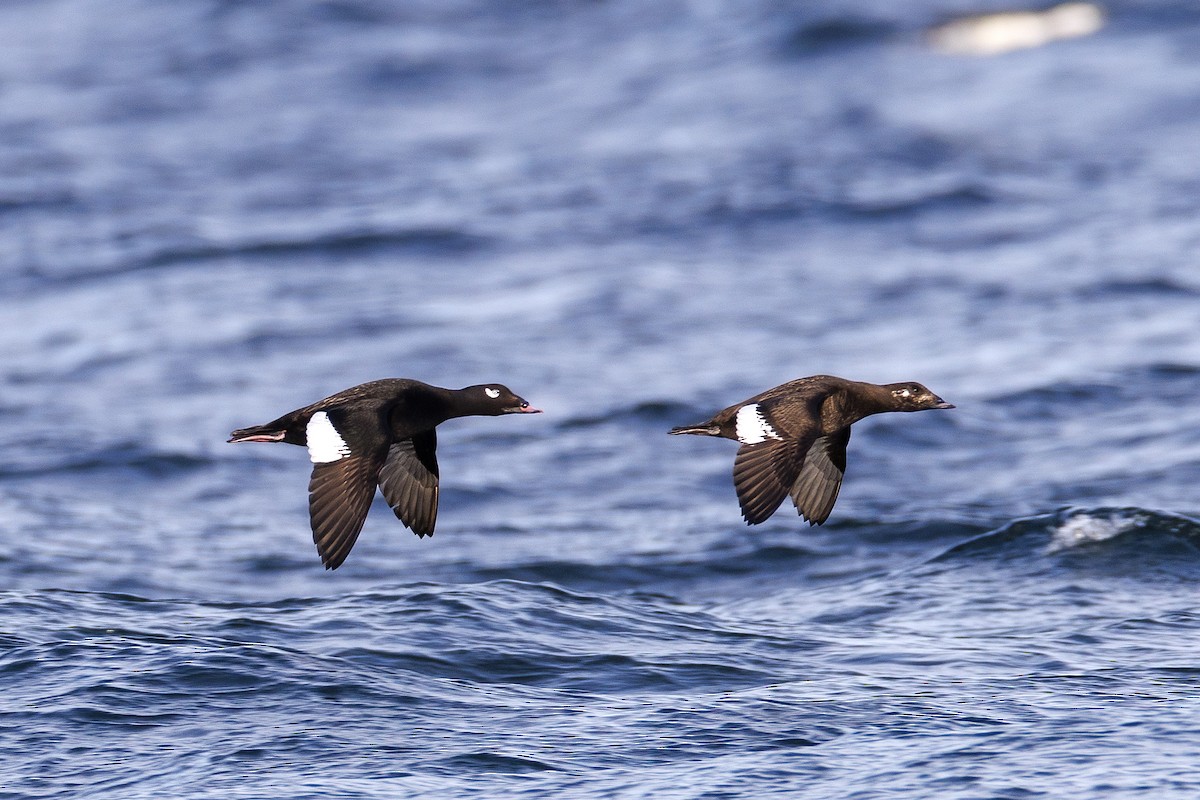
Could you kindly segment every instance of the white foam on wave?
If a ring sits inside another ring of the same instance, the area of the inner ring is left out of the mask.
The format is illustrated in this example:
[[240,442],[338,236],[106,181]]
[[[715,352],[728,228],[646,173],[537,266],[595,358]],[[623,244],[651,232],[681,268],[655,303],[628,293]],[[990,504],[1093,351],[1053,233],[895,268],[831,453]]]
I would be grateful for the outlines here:
[[1093,3],[1079,2],[1068,2],[1043,11],[1023,11],[988,14],[958,19],[933,29],[928,34],[930,44],[939,51],[951,54],[985,56],[997,55],[1017,50],[1039,47],[1055,41],[1091,35],[1103,28],[1105,17],[1103,9]]
[[1111,516],[1097,516],[1081,513],[1067,519],[1051,531],[1051,540],[1047,548],[1047,553],[1055,553],[1082,545],[1109,540],[1123,533],[1144,526],[1144,519],[1136,515],[1127,517]]

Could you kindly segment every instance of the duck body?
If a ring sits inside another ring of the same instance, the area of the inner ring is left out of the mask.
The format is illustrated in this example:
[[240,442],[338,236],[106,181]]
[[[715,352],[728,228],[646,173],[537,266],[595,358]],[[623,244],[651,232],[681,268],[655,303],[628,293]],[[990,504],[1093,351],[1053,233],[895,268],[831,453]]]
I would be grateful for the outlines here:
[[358,385],[286,414],[266,424],[234,430],[228,442],[281,442],[307,447],[313,466],[309,487],[310,520],[317,549],[327,569],[335,569],[345,560],[365,521],[377,485],[400,521],[421,537],[433,534],[437,514],[440,477],[436,457],[436,427],[450,418],[479,415],[494,416],[513,413],[539,413],[530,404],[500,384],[478,385],[455,390],[438,387],[410,379],[382,379]]
[[672,429],[669,433],[714,436],[735,440],[741,444],[734,462],[733,479],[746,524],[759,524],[770,517],[789,494],[801,516],[815,526],[826,522],[839,492],[846,466],[846,452],[852,424],[875,413],[954,408],[921,384],[909,382],[882,385],[848,380],[834,376],[818,375],[795,380],[769,389],[719,412],[706,422]]

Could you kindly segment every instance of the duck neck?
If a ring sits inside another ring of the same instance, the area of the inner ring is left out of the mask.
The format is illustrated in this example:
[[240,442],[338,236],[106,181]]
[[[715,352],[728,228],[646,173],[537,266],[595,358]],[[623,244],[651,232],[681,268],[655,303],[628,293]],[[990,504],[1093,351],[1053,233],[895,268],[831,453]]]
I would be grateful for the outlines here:
[[495,407],[485,402],[476,391],[471,390],[477,387],[467,387],[456,390],[444,390],[446,395],[444,400],[446,419],[479,415],[495,415]]
[[867,383],[856,383],[853,391],[843,391],[834,393],[822,410],[823,422],[827,428],[840,428],[858,421],[866,417],[891,410],[891,392],[880,386]]

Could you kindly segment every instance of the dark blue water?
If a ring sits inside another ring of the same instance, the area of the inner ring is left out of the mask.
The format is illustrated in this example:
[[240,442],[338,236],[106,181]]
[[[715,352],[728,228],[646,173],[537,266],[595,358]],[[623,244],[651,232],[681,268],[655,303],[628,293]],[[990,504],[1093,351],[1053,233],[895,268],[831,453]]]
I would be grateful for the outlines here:
[[[924,36],[930,25],[996,5],[965,0],[822,2],[173,2],[47,0],[0,7],[0,720],[0,798],[168,798],[1195,798],[1200,787],[1200,88],[1200,12],[1183,0],[1114,1],[1099,34],[985,59],[934,52]],[[443,496],[436,537],[419,541],[378,504],[344,568],[322,570],[307,527],[307,455],[297,447],[225,444],[227,432],[385,375],[452,386],[501,381],[548,412],[538,417],[457,420],[439,430]],[[919,380],[959,407],[955,411],[875,417],[856,426],[846,483],[829,524],[811,530],[787,508],[754,530],[741,524],[730,480],[732,442],[668,437],[665,432],[788,379],[817,372],[879,382]]]

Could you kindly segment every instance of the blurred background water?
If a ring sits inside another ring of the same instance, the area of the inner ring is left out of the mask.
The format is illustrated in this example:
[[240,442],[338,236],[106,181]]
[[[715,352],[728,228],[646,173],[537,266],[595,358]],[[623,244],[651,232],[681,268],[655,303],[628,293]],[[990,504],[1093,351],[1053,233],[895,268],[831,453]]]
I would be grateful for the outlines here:
[[[1200,474],[1200,9],[1180,0],[1113,0],[1095,34],[990,56],[942,52],[931,28],[998,7],[973,0],[778,2],[544,0],[178,2],[47,0],[0,5],[0,530],[0,798],[219,798],[866,798],[1195,797],[1200,788],[1200,526],[1195,490]],[[441,427],[442,507],[436,537],[418,541],[379,504],[344,568],[324,572],[311,545],[305,494],[309,464],[300,448],[224,444],[227,434],[371,378],[411,377],[446,386],[501,381],[548,412],[536,418],[465,419]],[[919,380],[959,407],[950,413],[880,416],[856,426],[845,487],[829,524],[810,530],[788,507],[754,530],[741,524],[729,476],[732,442],[669,439],[664,432],[791,378],[817,372],[879,382]]]

